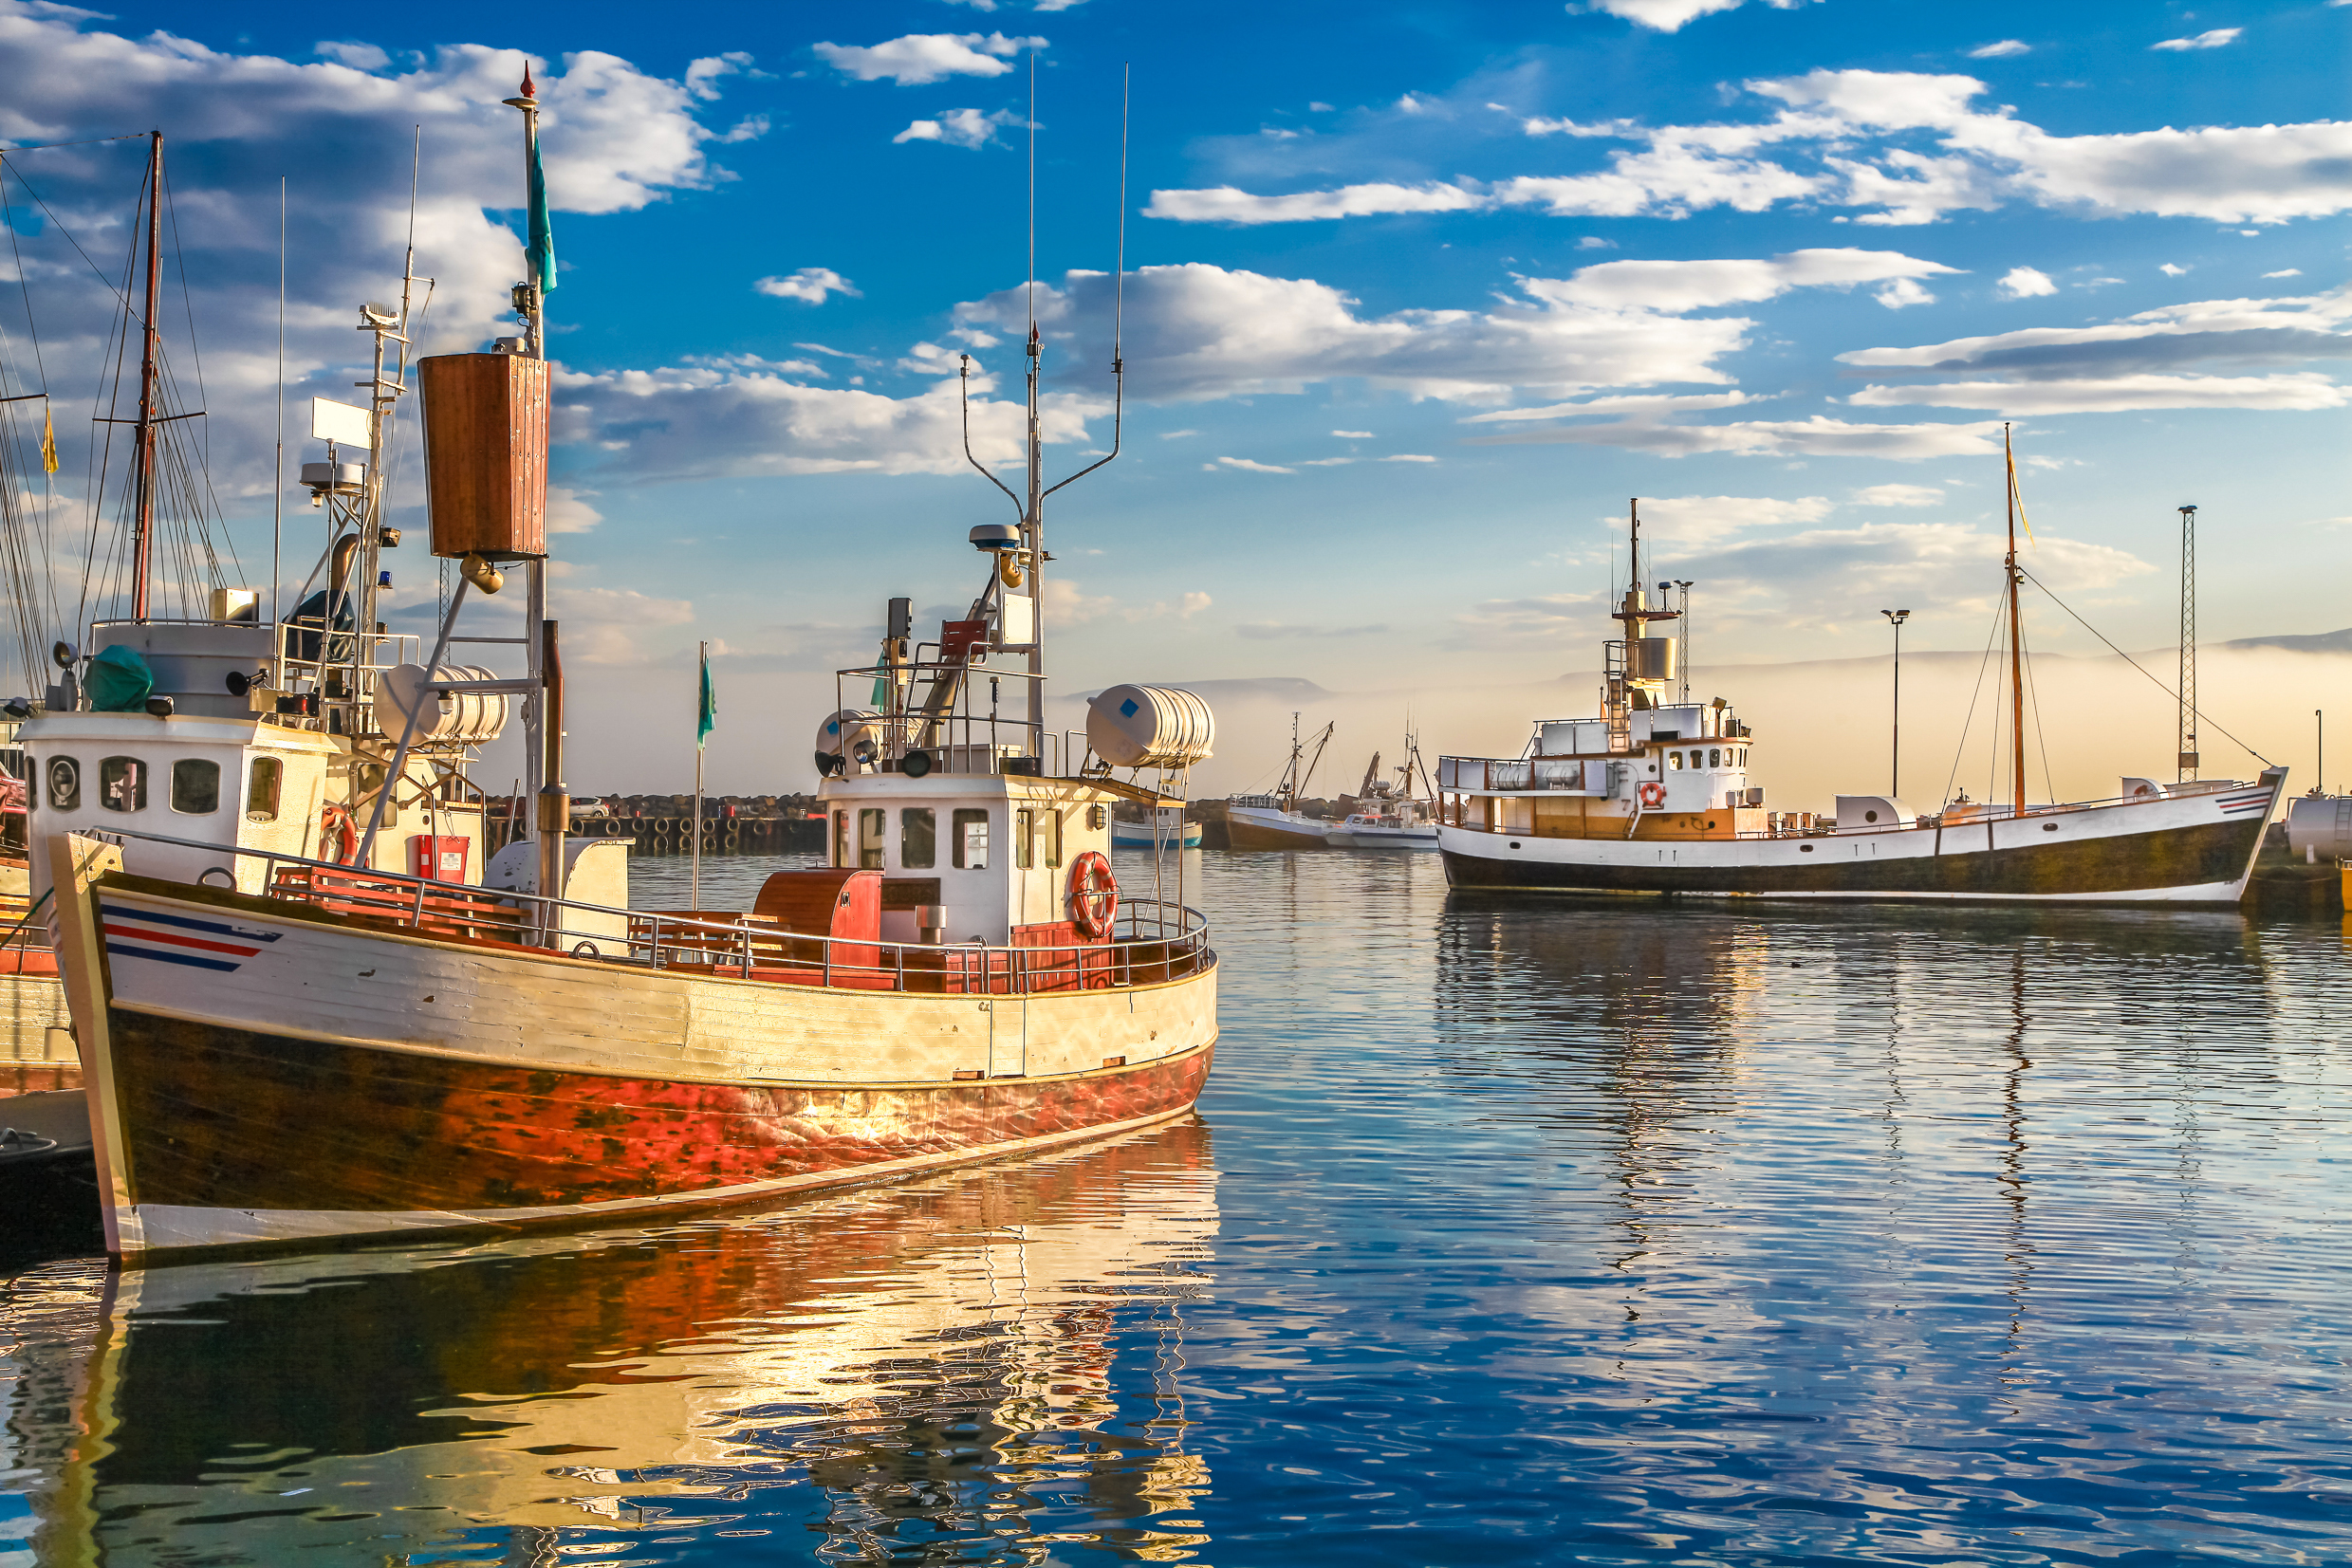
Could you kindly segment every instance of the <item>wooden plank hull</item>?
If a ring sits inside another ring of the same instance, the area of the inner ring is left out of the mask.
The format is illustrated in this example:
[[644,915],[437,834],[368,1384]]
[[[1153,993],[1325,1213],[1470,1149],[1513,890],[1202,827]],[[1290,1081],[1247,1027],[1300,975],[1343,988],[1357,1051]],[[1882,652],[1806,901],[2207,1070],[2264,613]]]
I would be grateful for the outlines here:
[[578,959],[510,945],[371,928],[295,905],[110,872],[97,873],[67,913],[64,959],[93,1088],[93,1121],[112,1249],[124,1254],[450,1228],[587,1222],[645,1211],[758,1199],[1055,1147],[1183,1115],[1199,1096],[1215,1045],[1215,961],[1157,984],[981,996],[839,989]]
[[1440,842],[1449,877],[1455,887],[1504,890],[1910,900],[2232,904],[2241,896],[2280,784],[2268,783],[2242,790],[2148,804],[2131,803],[1946,827],[1788,839],[1710,841],[1665,845],[1639,840],[1556,839],[1446,827]]
[[1257,808],[1231,807],[1226,815],[1230,847],[1236,851],[1328,849],[1327,825],[1320,821],[1289,817],[1280,812]]

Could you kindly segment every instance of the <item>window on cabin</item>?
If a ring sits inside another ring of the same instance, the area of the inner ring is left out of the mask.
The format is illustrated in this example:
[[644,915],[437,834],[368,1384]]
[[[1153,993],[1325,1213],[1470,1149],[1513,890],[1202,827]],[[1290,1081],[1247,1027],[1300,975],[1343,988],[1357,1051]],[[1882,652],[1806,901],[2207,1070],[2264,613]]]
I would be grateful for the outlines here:
[[146,803],[146,767],[141,760],[119,755],[102,760],[101,802],[106,809],[120,812],[144,810]]
[[172,811],[183,814],[209,815],[218,810],[220,794],[220,768],[217,762],[206,759],[183,759],[174,762],[171,778],[170,802]]
[[883,808],[866,808],[859,810],[859,868],[863,869],[883,869],[885,862],[885,840],[887,814]]
[[989,812],[978,808],[955,808],[952,816],[952,862],[955,869],[987,869],[989,861]]
[[910,807],[901,809],[900,866],[907,869],[932,869],[935,863],[936,821],[935,808]]
[[1043,842],[1045,865],[1058,869],[1063,863],[1063,824],[1061,813],[1057,810],[1047,810],[1041,813],[1040,833]]
[[1016,813],[1014,835],[1015,865],[1017,869],[1032,869],[1035,863],[1036,814],[1033,810],[1022,809]]
[[1673,751],[1668,754],[1668,759],[1670,770],[1681,770],[1684,766],[1683,754],[1679,751]]
[[69,756],[55,756],[48,760],[45,767],[49,806],[63,810],[78,809],[81,804],[81,779],[79,759]]
[[1711,748],[1709,752],[1709,768],[1719,768],[1722,765],[1722,754],[1719,748]]
[[250,769],[246,806],[247,821],[256,822],[270,822],[277,819],[283,782],[283,763],[281,759],[264,756],[253,759]]
[[849,868],[852,863],[849,844],[848,815],[845,810],[836,810],[833,814],[833,848],[832,864],[838,868]]

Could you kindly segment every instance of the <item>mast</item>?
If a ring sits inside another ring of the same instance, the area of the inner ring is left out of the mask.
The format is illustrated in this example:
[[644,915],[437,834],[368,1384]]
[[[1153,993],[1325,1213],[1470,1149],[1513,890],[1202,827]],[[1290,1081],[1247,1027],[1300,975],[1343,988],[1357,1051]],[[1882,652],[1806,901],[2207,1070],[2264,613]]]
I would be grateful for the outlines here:
[[2025,705],[2022,679],[2022,629],[2020,621],[2020,576],[2016,540],[2017,496],[2013,456],[2010,451],[2009,427],[2004,424],[2004,444],[2007,477],[2008,551],[2005,560],[2009,627],[2014,813],[2022,818],[2026,810],[2026,751],[2023,734]]
[[2195,781],[2199,766],[2196,729],[2196,608],[2195,524],[2198,507],[2185,504],[2178,508],[2181,519],[2181,595],[2177,688],[2178,695],[2176,783]]
[[[525,649],[527,679],[543,689],[547,677],[544,654],[547,579],[543,559],[526,563]],[[544,771],[549,748],[546,743],[547,699],[544,690],[536,690],[524,700],[524,716],[526,729],[524,791],[535,802],[552,777]],[[515,286],[511,299],[527,326],[526,354],[546,358],[545,290],[527,251],[527,267],[533,274]],[[528,57],[518,95],[502,102],[520,111],[523,122],[524,172],[528,204],[536,194],[531,177],[538,165],[538,102]]]
[[158,130],[151,134],[152,142],[147,182],[147,248],[139,403],[135,434],[135,529],[132,587],[132,619],[142,622],[149,618],[151,558],[156,486],[156,451],[158,424],[157,410],[160,221],[159,204],[163,137]]

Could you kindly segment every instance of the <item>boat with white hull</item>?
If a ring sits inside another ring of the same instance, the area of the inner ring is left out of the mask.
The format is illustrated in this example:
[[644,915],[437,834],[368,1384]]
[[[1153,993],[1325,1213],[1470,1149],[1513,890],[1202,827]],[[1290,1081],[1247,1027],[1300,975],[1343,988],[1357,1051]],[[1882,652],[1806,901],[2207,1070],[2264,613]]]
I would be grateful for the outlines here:
[[1282,778],[1271,794],[1231,796],[1226,814],[1229,846],[1236,851],[1319,849],[1329,847],[1330,821],[1300,812],[1298,806],[1336,727],[1329,722],[1316,734],[1302,740],[1297,713],[1293,714],[1293,740]]
[[1607,643],[1602,712],[1592,718],[1539,722],[1521,755],[1511,758],[1441,757],[1439,846],[1453,886],[1491,890],[1806,898],[2232,905],[2243,896],[2268,821],[2285,793],[2286,769],[2269,767],[2252,782],[2188,779],[2169,785],[2128,776],[2115,798],[2058,804],[2030,804],[2025,790],[2023,643],[2018,632],[2014,516],[2008,560],[2012,799],[1992,804],[1959,797],[1935,813],[1915,814],[1890,794],[1840,795],[1835,815],[1767,811],[1763,790],[1747,784],[1753,733],[1723,698],[1699,705],[1667,698],[1678,673],[1678,638],[1652,631],[1682,614],[1650,602],[1641,581],[1638,510],[1633,523],[1635,576],[1615,612],[1624,636]]

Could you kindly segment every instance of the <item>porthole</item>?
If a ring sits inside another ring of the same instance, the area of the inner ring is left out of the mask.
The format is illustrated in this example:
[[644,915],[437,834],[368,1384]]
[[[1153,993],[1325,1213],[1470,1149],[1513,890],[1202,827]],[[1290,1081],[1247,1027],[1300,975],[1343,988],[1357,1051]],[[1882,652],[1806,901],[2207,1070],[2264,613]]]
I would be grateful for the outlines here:
[[1874,823],[1879,820],[1878,810],[1872,809],[1865,812],[1865,822]]
[[1813,853],[1815,846],[1808,844],[1799,846],[1801,853]]
[[1516,850],[1522,847],[1520,841],[1516,840],[1511,840],[1509,844],[1509,848]]
[[2043,824],[2043,831],[2047,832],[2054,832],[2058,830],[2059,824],[2052,822]]
[[56,756],[48,760],[46,770],[49,806],[63,810],[79,809],[81,802],[81,784],[78,759],[68,756]]

